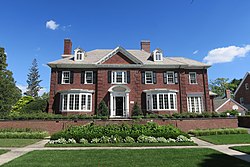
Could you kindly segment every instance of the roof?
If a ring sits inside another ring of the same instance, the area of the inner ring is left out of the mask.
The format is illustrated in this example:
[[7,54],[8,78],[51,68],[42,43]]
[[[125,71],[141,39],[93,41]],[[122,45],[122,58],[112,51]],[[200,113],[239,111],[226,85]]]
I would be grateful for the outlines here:
[[164,56],[162,61],[152,61],[150,58],[150,53],[147,52],[143,50],[126,50],[121,47],[118,47],[114,49],[98,49],[86,52],[86,53],[85,57],[83,61],[74,61],[74,55],[71,55],[68,57],[51,62],[47,63],[51,67],[65,68],[69,67],[78,68],[99,67],[105,67],[114,66],[114,63],[113,65],[103,64],[99,63],[104,59],[109,57],[113,53],[117,51],[122,51],[124,55],[136,63],[137,64],[125,65],[119,65],[119,67],[129,66],[134,67],[138,67],[142,68],[144,67],[163,68],[161,67],[168,68],[199,68],[197,69],[204,68],[208,68],[211,66],[197,61],[182,57],[169,57]]
[[234,93],[234,97],[244,82],[248,75],[250,75],[250,72],[247,72],[242,80]]
[[215,111],[217,111],[229,101],[231,101],[245,110],[249,110],[247,108],[237,102],[231,98],[215,98],[214,101],[214,107]]

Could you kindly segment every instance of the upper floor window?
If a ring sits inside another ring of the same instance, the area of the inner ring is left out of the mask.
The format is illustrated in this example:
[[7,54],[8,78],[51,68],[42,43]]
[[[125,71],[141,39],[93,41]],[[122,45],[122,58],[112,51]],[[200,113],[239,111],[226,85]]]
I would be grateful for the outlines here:
[[151,71],[146,71],[145,74],[145,83],[148,84],[152,84],[153,82],[153,72]]
[[240,104],[244,104],[244,98],[242,97],[240,97]]
[[118,83],[123,84],[127,83],[127,72],[125,71],[112,71],[112,82],[113,84],[117,84]]
[[156,61],[162,61],[163,59],[163,55],[161,50],[159,49],[155,49],[157,50],[153,51],[153,60]]
[[249,90],[249,84],[247,83],[245,83],[245,89],[248,90]]
[[189,83],[192,84],[197,84],[197,79],[196,72],[190,72],[189,75]]
[[174,78],[174,72],[172,71],[168,71],[167,74],[167,84],[174,84],[175,83]]
[[75,61],[79,61],[84,60],[84,54],[85,52],[80,48],[76,48],[78,49],[75,49],[74,59]]
[[93,71],[85,71],[85,84],[93,84]]
[[62,84],[70,84],[70,71],[62,71]]

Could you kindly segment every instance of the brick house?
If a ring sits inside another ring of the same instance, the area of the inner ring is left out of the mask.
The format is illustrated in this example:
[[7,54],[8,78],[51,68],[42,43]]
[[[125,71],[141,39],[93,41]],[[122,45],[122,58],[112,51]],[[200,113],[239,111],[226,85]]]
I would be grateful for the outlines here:
[[242,80],[239,85],[234,94],[235,98],[236,101],[241,104],[249,110],[250,110],[250,90],[249,86],[250,82],[250,72],[247,72]]
[[171,114],[177,112],[181,113],[186,112],[194,112],[199,113],[212,110],[211,99],[209,95],[207,70],[210,66],[200,62],[182,57],[174,57],[164,56],[160,49],[150,50],[150,41],[141,41],[141,48],[134,50],[128,50],[119,46],[114,49],[100,49],[92,50],[87,52],[80,48],[76,48],[72,55],[72,42],[68,39],[64,39],[64,53],[61,59],[48,63],[51,68],[49,111],[50,113],[73,114],[89,114],[93,115],[99,103],[104,100],[109,109],[110,117],[119,117],[124,118],[132,116],[132,109],[135,103],[138,103],[144,113],[148,113]]

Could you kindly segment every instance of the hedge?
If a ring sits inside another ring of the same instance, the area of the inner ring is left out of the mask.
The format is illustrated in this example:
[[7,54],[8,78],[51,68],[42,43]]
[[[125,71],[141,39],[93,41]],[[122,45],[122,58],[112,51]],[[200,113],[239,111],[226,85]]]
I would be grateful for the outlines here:
[[223,129],[213,129],[197,130],[191,130],[187,133],[197,136],[201,136],[216,135],[231,134],[248,134],[248,130],[243,128],[227,128]]
[[110,137],[114,135],[117,135],[123,137],[121,138],[126,138],[128,135],[136,140],[140,135],[143,135],[157,137],[165,137],[166,139],[171,138],[172,138],[176,139],[179,135],[183,135],[187,137],[190,137],[185,133],[180,130],[181,129],[176,128],[171,125],[167,125],[161,126],[154,123],[148,123],[145,125],[136,124],[130,125],[125,124],[119,125],[111,125],[101,126],[92,124],[84,126],[73,126],[65,130],[56,133],[51,136],[51,140],[56,140],[62,138],[66,139],[67,140],[71,138],[75,139],[79,143],[80,139],[84,138],[90,141],[95,138],[101,138],[102,136],[106,136]]
[[9,128],[5,129],[0,129],[0,138],[13,138],[30,139],[42,139],[48,136],[48,133],[45,131],[35,131],[28,128],[26,129],[18,129],[12,128]]

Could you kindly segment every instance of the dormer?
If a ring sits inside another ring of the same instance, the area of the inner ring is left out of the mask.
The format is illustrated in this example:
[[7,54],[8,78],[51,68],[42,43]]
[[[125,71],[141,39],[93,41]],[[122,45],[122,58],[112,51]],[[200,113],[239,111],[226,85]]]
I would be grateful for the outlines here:
[[74,60],[76,61],[80,61],[84,60],[85,52],[84,50],[80,48],[76,48],[74,51]]
[[161,50],[159,49],[155,49],[157,50],[154,50],[152,54],[153,60],[154,61],[162,61],[163,59],[163,54]]

